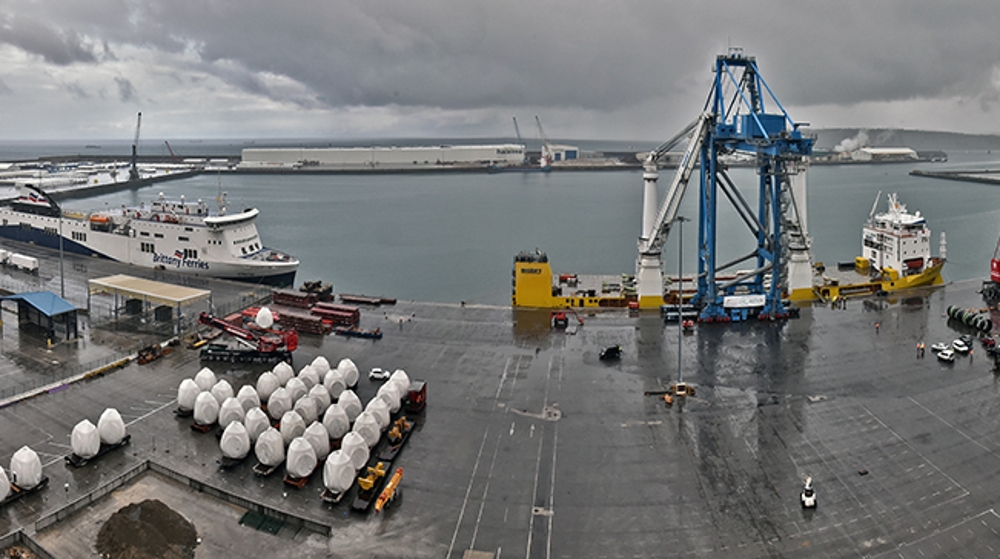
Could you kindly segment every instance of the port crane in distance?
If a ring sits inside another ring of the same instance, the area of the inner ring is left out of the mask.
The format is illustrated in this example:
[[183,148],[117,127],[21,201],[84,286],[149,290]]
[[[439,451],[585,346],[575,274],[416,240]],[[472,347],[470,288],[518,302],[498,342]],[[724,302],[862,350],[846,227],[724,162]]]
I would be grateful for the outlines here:
[[129,172],[129,181],[131,182],[140,181],[140,176],[137,167],[137,146],[139,140],[142,114],[140,110],[137,116],[137,122],[133,142],[131,148],[131,158]]

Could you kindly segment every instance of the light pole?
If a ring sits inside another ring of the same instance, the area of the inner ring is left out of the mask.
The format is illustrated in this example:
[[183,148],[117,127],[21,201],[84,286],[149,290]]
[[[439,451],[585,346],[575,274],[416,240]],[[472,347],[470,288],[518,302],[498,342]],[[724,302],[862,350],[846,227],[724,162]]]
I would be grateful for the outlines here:
[[682,313],[683,293],[682,256],[683,240],[683,222],[690,220],[682,216],[678,216],[674,219],[678,224],[678,238],[679,242],[678,253],[678,296],[677,303],[678,337],[678,383],[683,382],[682,369],[682,358],[681,354],[683,341],[683,317]]
[[63,216],[61,206],[59,209],[59,252],[60,274],[60,283],[61,291],[60,296],[65,300],[65,291],[63,247]]

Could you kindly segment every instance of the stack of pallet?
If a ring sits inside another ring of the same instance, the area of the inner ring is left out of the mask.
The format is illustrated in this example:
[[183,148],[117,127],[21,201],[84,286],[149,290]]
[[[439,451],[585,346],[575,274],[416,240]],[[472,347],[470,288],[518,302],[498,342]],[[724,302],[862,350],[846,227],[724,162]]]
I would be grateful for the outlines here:
[[360,310],[356,307],[331,303],[319,302],[312,306],[310,310],[311,314],[319,316],[337,326],[357,326],[360,321]]
[[300,291],[285,289],[272,289],[272,302],[276,305],[308,309],[318,302],[318,296],[314,293],[309,293]]
[[287,307],[279,307],[278,312],[281,318],[281,323],[284,328],[290,328],[300,332],[322,335],[330,333],[332,329],[332,325],[324,321],[322,317],[310,314],[309,312],[299,308]]

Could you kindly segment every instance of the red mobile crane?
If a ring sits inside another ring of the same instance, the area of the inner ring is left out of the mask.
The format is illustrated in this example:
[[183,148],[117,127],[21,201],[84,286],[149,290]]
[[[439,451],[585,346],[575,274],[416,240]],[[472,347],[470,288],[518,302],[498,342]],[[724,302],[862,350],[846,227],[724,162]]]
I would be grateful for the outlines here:
[[206,312],[201,312],[198,319],[199,323],[217,328],[231,335],[245,347],[234,348],[224,344],[210,343],[201,350],[200,359],[208,361],[222,361],[234,363],[274,363],[282,361],[292,363],[292,353],[298,346],[298,333],[294,330],[250,329],[231,324]]

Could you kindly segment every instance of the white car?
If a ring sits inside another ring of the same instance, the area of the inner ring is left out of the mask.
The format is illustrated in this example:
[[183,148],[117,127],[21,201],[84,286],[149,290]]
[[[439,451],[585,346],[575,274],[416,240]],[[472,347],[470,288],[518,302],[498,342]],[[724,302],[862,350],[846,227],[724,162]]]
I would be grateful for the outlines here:
[[969,346],[963,340],[957,339],[952,342],[952,347],[956,352],[964,354],[969,352]]
[[806,477],[804,480],[804,485],[800,495],[800,501],[803,508],[815,508],[817,503],[816,493],[812,485],[812,481],[811,477]]
[[929,347],[935,353],[949,349],[949,345],[943,342],[938,342]]
[[955,354],[953,350],[949,349],[945,349],[937,353],[937,359],[947,362],[953,362],[955,358]]
[[370,370],[368,377],[371,380],[384,380],[390,378],[390,371],[380,368],[376,367]]

